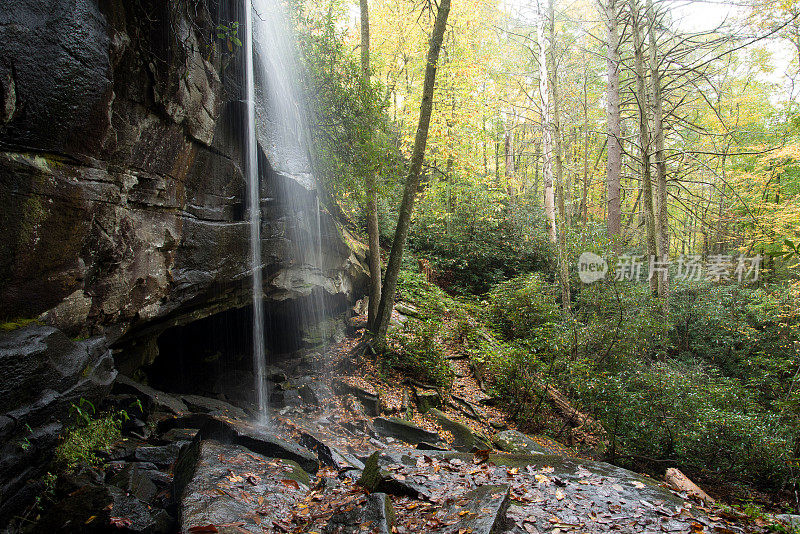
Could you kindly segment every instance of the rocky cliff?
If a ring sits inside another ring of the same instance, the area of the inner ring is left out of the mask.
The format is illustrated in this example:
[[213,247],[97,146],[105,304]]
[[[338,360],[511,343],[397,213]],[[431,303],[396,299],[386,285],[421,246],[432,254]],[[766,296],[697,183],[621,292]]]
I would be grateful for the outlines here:
[[[250,300],[249,231],[245,209],[247,188],[242,172],[241,48],[217,36],[217,25],[243,20],[238,2],[207,3],[202,0],[6,0],[0,10],[0,229],[0,323],[34,319],[64,333],[40,332],[29,335],[46,348],[51,337],[75,351],[67,338],[90,339],[95,360],[105,353],[97,347],[112,346],[116,362],[132,372],[158,355],[157,339],[166,329],[246,306]],[[364,283],[363,249],[323,207],[318,215],[315,187],[307,179],[276,170],[285,167],[260,150],[263,263],[267,309],[275,315],[291,314],[290,303],[315,298],[336,311],[355,299]],[[296,237],[307,231],[311,220],[322,229],[323,270],[305,268]],[[19,359],[31,351],[17,332],[0,350],[2,368],[13,371]],[[9,443],[21,437],[22,419],[2,416],[2,442]],[[27,393],[2,406],[7,415],[36,399]],[[35,389],[36,380],[14,376],[12,383]],[[62,403],[49,417],[54,420],[64,415]],[[64,351],[57,351],[43,359],[55,362]],[[81,369],[77,369],[72,385],[79,382]],[[19,477],[13,468],[2,476]],[[61,382],[59,392],[73,386]],[[291,191],[295,202],[283,198]]]

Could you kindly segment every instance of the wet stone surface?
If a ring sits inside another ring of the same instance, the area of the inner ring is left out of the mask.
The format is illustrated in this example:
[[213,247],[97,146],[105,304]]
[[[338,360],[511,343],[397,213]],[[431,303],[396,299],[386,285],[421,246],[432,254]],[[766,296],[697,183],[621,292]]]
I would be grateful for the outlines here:
[[240,446],[223,444],[213,439],[200,442],[196,462],[189,469],[193,469],[193,474],[181,492],[181,532],[201,531],[202,527],[212,526],[219,532],[246,532],[261,533],[266,529],[271,529],[274,523],[282,524],[290,514],[291,506],[307,493],[308,475],[295,462],[265,457]]

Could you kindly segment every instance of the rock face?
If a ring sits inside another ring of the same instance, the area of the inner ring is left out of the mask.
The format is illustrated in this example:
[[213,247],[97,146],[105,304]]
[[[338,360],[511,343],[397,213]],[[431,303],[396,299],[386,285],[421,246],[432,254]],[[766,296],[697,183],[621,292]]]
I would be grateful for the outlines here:
[[[0,463],[0,501],[7,502],[24,479],[33,477],[59,434],[69,405],[80,397],[95,398],[113,379],[110,355],[95,341],[72,343],[69,338],[96,338],[112,348],[117,367],[132,374],[159,357],[159,337],[170,328],[192,324],[200,319],[245,309],[250,300],[249,229],[245,210],[247,189],[242,171],[242,50],[214,37],[217,24],[243,19],[238,2],[83,0],[5,0],[0,11],[0,229],[0,322],[35,318],[52,328],[35,328],[3,336],[0,360],[4,377],[0,426],[3,448]],[[313,180],[277,170],[286,166],[259,149],[263,265],[267,313],[291,315],[304,301],[323,301],[335,312],[358,298],[365,281],[364,250],[318,202]],[[321,268],[312,270],[297,243],[313,223],[322,232]],[[179,400],[171,408],[180,412],[185,404]]]
[[[141,364],[155,357],[154,345],[139,341],[142,332],[150,335],[171,326],[247,304],[249,295],[249,232],[244,209],[246,187],[241,168],[241,85],[241,48],[227,49],[224,42],[210,40],[217,22],[234,20],[241,15],[224,2],[210,10],[195,2],[97,2],[93,0],[8,0],[0,14],[0,228],[0,318],[37,317],[71,335],[104,335],[127,350],[136,345]],[[316,192],[307,177],[277,172],[281,162],[270,162],[262,151],[260,158],[263,248],[267,302],[309,298],[315,292],[340,308],[357,297],[364,280],[363,249],[321,208],[323,271],[308,269],[294,244],[316,221]],[[301,201],[285,202],[286,194]]]
[[0,519],[39,490],[35,486],[26,485],[27,481],[39,477],[57,442],[59,435],[70,416],[70,408],[83,398],[97,405],[99,400],[109,391],[116,374],[110,352],[98,338],[75,343],[55,328],[43,326],[31,326],[10,332],[0,332],[0,403],[0,496]]

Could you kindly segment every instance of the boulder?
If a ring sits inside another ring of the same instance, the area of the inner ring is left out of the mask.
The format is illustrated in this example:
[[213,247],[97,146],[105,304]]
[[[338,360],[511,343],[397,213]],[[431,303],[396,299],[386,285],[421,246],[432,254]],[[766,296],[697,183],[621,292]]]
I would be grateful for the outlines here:
[[395,417],[377,417],[373,419],[373,425],[376,431],[383,436],[398,439],[406,443],[414,445],[422,442],[435,443],[440,439],[438,434],[419,427],[403,419]]
[[445,430],[450,432],[454,439],[452,446],[455,450],[467,452],[477,450],[486,450],[492,448],[489,441],[486,437],[472,431],[468,426],[449,417],[444,413],[434,408],[427,412],[433,416],[439,425]]
[[513,430],[505,430],[494,435],[492,439],[492,442],[498,450],[511,453],[530,454],[551,454],[548,450],[523,433]]
[[376,416],[380,415],[380,400],[379,396],[361,387],[349,383],[343,380],[336,380],[334,383],[334,388],[338,393],[346,395],[348,394],[352,395],[361,402],[367,415]]
[[39,479],[52,456],[52,452],[64,427],[71,419],[70,408],[85,399],[99,407],[99,402],[109,391],[116,375],[111,354],[100,339],[94,338],[82,341],[73,341],[60,331],[52,327],[31,325],[8,332],[0,330],[0,374],[3,378],[0,388],[0,522],[7,518],[40,490],[28,481]]
[[420,413],[424,413],[433,408],[441,408],[441,397],[436,389],[432,388],[426,388],[418,386],[413,386],[415,400],[418,409]]
[[445,509],[444,516],[446,522],[456,521],[451,525],[433,532],[467,532],[473,534],[497,534],[504,531],[507,522],[506,513],[510,503],[509,494],[509,486],[504,484],[497,485],[483,485],[455,497],[449,506]]
[[358,534],[364,531],[364,527],[368,528],[370,533],[379,534],[390,534],[394,525],[395,515],[391,501],[385,493],[372,493],[366,498],[366,503],[349,511],[341,512],[332,516],[322,532],[326,534]]
[[122,468],[118,473],[111,478],[110,483],[120,489],[144,502],[150,502],[158,490],[155,485],[146,474],[144,469],[136,463],[129,463]]
[[215,440],[204,440],[195,442],[185,450],[176,466],[175,477],[175,494],[180,504],[180,522],[181,532],[190,532],[194,529],[211,526],[218,527],[236,525],[236,532],[263,533],[263,526],[272,526],[274,521],[283,522],[290,516],[291,507],[305,496],[308,488],[308,474],[303,471],[298,464],[289,460],[272,458],[258,454],[238,445],[224,444]]
[[177,441],[161,446],[144,446],[136,448],[133,455],[135,459],[140,462],[147,462],[164,467],[172,465],[177,459],[181,448],[189,442],[187,441]]

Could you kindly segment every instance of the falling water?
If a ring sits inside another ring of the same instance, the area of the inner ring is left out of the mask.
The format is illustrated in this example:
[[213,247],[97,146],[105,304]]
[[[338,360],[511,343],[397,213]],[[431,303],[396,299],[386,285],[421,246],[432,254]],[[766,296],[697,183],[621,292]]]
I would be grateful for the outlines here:
[[261,216],[257,156],[259,148],[266,157],[271,172],[283,178],[273,183],[274,193],[279,199],[278,206],[283,209],[285,224],[282,237],[290,249],[288,253],[292,260],[292,281],[296,288],[312,287],[304,302],[298,303],[294,311],[298,324],[324,324],[326,315],[320,286],[324,283],[322,256],[322,226],[317,188],[311,169],[306,114],[306,103],[299,85],[300,74],[291,26],[280,0],[247,0],[245,47],[248,125],[247,138],[247,164],[250,192],[251,249],[253,262],[254,346],[254,362],[259,413],[265,423],[268,419],[267,410],[269,398],[265,374],[267,361],[264,340],[264,311],[262,299],[261,238]]
[[253,301],[253,352],[255,375],[255,386],[258,409],[258,421],[266,425],[269,421],[268,407],[269,395],[266,374],[266,353],[264,331],[263,281],[261,246],[261,214],[257,151],[255,108],[255,89],[253,55],[253,19],[252,1],[249,0],[246,13],[245,56],[247,119],[246,152],[246,165],[249,188],[248,195],[250,227],[250,241]]

